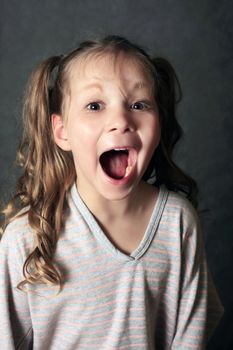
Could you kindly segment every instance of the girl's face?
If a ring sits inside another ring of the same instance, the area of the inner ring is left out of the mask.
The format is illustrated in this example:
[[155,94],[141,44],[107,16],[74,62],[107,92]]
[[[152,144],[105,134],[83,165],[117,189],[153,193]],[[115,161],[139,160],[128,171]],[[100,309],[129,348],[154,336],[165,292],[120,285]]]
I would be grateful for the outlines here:
[[152,81],[148,73],[133,59],[121,54],[116,57],[107,53],[105,56],[88,58],[84,60],[77,60],[72,66],[70,72],[70,95],[67,99],[65,114],[63,119],[59,116],[53,114],[53,129],[56,142],[63,150],[72,150],[77,176],[77,184],[80,194],[84,196],[90,194],[103,197],[109,200],[118,200],[126,197],[136,190],[139,183],[160,140],[160,129],[158,111],[153,92]]

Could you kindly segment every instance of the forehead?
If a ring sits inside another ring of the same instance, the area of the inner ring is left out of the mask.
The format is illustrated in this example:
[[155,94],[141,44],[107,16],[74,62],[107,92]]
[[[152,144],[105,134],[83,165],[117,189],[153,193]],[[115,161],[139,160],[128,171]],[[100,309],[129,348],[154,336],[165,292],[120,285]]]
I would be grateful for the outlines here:
[[149,69],[144,62],[138,58],[128,54],[122,53],[115,54],[113,53],[101,53],[97,54],[91,54],[80,56],[70,63],[69,72],[68,71],[69,76],[70,86],[78,84],[84,85],[94,81],[107,84],[117,80],[119,82],[127,85],[128,89],[132,86],[141,89],[151,89],[154,83],[152,75]]

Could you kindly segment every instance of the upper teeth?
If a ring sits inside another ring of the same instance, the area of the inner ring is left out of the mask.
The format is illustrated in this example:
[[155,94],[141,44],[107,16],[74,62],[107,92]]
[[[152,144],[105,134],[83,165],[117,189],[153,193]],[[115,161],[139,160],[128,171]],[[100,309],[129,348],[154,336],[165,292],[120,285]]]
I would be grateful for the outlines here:
[[129,151],[125,148],[116,148],[113,150],[118,151]]

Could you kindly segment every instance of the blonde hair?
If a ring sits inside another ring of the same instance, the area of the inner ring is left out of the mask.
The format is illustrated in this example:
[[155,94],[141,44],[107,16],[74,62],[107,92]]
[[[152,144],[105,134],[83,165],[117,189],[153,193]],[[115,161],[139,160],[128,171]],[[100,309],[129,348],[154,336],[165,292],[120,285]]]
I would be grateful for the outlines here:
[[24,280],[17,287],[23,289],[26,284],[36,284],[40,283],[58,285],[61,289],[63,281],[61,273],[55,265],[53,259],[59,235],[62,229],[64,219],[63,216],[66,205],[66,195],[76,178],[74,162],[71,152],[66,152],[59,148],[54,141],[51,123],[51,114],[56,113],[63,114],[65,100],[69,92],[69,73],[74,62],[81,57],[109,52],[116,55],[122,51],[138,61],[152,76],[155,88],[155,97],[158,105],[161,125],[161,141],[153,156],[148,168],[144,175],[144,180],[148,180],[156,168],[156,179],[153,185],[157,186],[164,184],[171,190],[184,192],[196,207],[197,187],[195,181],[185,174],[172,160],[172,152],[175,145],[182,135],[182,131],[176,119],[175,108],[177,101],[177,89],[180,93],[179,83],[173,69],[167,61],[161,58],[151,59],[144,50],[125,39],[117,36],[110,36],[98,41],[88,41],[81,44],[79,48],[64,56],[54,56],[41,63],[30,78],[25,95],[23,113],[23,119],[24,131],[22,140],[17,153],[17,162],[23,170],[23,174],[18,180],[15,194],[6,207],[2,212],[5,216],[5,228],[16,216],[28,215],[28,221],[36,235],[36,247],[27,258],[23,267]]

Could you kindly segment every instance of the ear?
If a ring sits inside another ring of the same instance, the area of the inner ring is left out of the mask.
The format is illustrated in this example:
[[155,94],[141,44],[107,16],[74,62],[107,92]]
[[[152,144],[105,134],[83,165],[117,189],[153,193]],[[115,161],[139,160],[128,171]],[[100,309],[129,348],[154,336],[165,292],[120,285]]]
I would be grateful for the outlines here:
[[53,134],[55,142],[61,149],[65,151],[69,151],[71,150],[67,135],[67,134],[63,119],[60,115],[54,114],[52,114],[51,119]]

